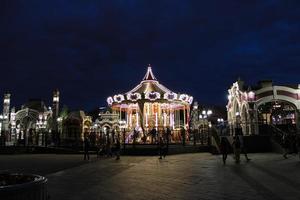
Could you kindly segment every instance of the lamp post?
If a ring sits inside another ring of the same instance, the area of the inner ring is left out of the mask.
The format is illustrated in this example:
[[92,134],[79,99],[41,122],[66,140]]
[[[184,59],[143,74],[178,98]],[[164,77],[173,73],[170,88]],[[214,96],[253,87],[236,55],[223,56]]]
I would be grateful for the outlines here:
[[58,117],[57,120],[58,125],[57,123],[58,138],[58,142],[59,146],[60,146],[62,134],[62,125],[63,117]]
[[219,135],[222,135],[222,132],[224,124],[224,119],[223,118],[219,118],[217,119],[219,130]]
[[40,114],[39,119],[36,124],[37,124],[37,129],[38,127],[39,132],[41,132],[43,138],[42,139],[42,143],[44,143],[46,147],[47,145],[47,132],[45,130],[47,126],[47,123],[46,116],[43,118],[42,114],[41,116]]
[[[213,114],[212,110],[208,109],[204,109],[199,116],[200,117],[198,118],[203,120],[203,128],[206,127],[207,129],[207,137],[206,137],[208,145],[210,145],[210,134],[211,122],[209,121],[209,117]],[[202,138],[202,142],[203,144],[203,140]],[[202,137],[203,139],[203,134]]]

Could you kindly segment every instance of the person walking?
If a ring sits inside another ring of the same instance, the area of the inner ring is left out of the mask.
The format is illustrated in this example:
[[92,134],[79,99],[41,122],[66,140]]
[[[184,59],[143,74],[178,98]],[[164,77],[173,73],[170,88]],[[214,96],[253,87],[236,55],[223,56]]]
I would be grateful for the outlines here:
[[151,139],[151,144],[156,143],[157,140],[156,139],[157,132],[155,128],[154,128],[150,131]]
[[172,133],[171,132],[170,128],[167,128],[166,133],[166,142],[164,154],[164,157],[168,154],[170,141],[170,137]]
[[282,146],[284,149],[283,156],[286,160],[288,158],[287,156],[289,152],[289,146],[290,146],[288,134],[283,134],[282,139]]
[[105,148],[104,143],[103,145],[100,141],[97,145],[97,158],[99,158],[104,155],[105,152]]
[[90,141],[88,137],[86,136],[85,135],[84,142],[84,160],[87,160],[85,159],[89,160],[90,158],[89,153],[90,145]]
[[113,155],[112,156],[111,142],[109,138],[107,139],[106,148],[106,156],[108,157],[112,157]]
[[186,132],[184,128],[181,128],[181,133],[182,145],[185,146],[186,140]]
[[237,134],[234,138],[234,140],[232,145],[234,149],[235,159],[236,163],[240,163],[240,158],[241,146],[240,141],[238,136]]
[[159,159],[162,159],[163,153],[164,144],[163,139],[161,136],[159,139]]
[[116,155],[116,160],[119,160],[120,158],[120,152],[121,146],[119,138],[117,138],[116,141],[115,153]]
[[226,161],[229,149],[229,144],[226,137],[221,137],[220,148],[220,149],[222,156],[223,163],[225,166],[226,162]]
[[240,142],[241,146],[241,151],[244,155],[247,162],[248,162],[252,159],[248,158],[247,151],[247,149],[245,143],[243,134],[240,134],[239,137]]

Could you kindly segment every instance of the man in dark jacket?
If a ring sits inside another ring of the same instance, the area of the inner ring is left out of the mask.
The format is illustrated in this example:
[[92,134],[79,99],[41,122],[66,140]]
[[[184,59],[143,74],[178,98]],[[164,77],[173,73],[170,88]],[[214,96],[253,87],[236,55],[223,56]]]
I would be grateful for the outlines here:
[[119,160],[120,158],[120,151],[121,147],[119,137],[116,141],[116,146],[115,144],[116,149],[115,150],[116,156],[116,160]]
[[87,160],[85,159],[89,160],[91,158],[89,156],[90,142],[89,138],[86,136],[85,135],[84,142],[84,160]]

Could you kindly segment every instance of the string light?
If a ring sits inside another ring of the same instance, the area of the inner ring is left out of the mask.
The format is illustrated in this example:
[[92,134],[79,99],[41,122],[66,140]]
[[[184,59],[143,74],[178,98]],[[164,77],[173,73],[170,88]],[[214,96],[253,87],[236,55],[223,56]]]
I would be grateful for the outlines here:
[[125,100],[124,95],[120,94],[116,95],[114,95],[114,98],[113,98],[115,102],[120,103]]
[[168,92],[164,94],[164,99],[169,100],[169,101],[172,100],[176,100],[178,95],[176,93],[170,92]]
[[150,101],[154,101],[158,99],[160,99],[160,93],[156,92],[146,92],[145,95],[145,99],[149,99]]
[[137,93],[128,93],[126,97],[127,97],[127,100],[136,101],[141,99],[141,94],[136,92]]
[[112,105],[113,101],[114,102],[112,97],[108,97],[107,99],[107,103],[110,105]]

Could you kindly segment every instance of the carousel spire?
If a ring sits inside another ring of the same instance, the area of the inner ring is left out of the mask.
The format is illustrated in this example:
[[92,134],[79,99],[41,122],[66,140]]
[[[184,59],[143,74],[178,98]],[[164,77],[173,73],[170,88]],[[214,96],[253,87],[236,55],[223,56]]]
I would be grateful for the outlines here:
[[147,71],[143,79],[143,81],[147,81],[152,80],[157,81],[157,80],[152,71],[151,65],[149,63]]

